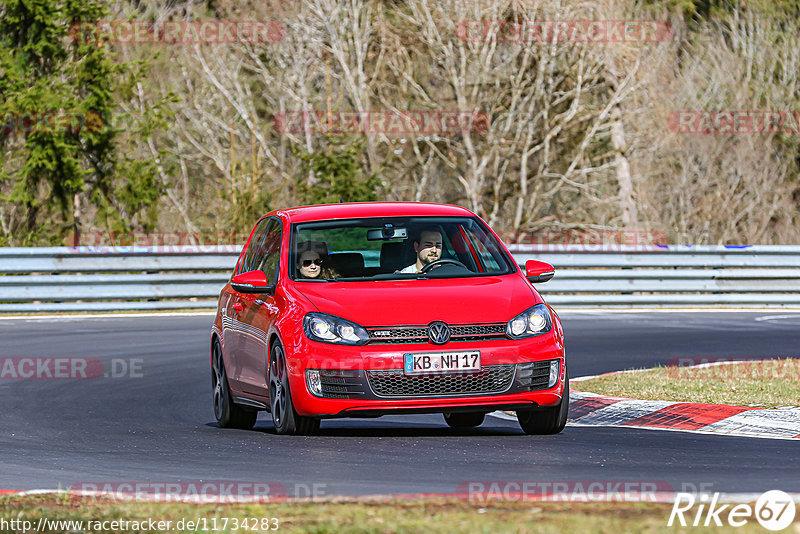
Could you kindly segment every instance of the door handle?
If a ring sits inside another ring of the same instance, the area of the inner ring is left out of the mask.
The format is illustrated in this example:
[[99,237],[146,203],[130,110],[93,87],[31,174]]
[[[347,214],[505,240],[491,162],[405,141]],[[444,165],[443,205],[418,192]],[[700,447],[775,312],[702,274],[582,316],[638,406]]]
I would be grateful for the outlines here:
[[242,304],[237,302],[233,306],[234,314],[237,314],[243,311],[243,306]]

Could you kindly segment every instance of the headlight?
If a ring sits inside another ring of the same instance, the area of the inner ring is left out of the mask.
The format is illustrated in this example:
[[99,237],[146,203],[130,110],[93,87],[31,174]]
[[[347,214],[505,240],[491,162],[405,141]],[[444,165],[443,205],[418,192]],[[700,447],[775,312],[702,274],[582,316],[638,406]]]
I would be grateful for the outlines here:
[[516,339],[540,335],[550,331],[552,322],[549,310],[544,304],[539,304],[530,308],[512,319],[508,322],[506,332],[508,336]]
[[367,332],[364,328],[357,324],[332,315],[319,313],[309,313],[304,317],[303,325],[306,336],[310,339],[315,341],[327,343],[353,345],[361,345],[366,344],[369,340],[369,336]]

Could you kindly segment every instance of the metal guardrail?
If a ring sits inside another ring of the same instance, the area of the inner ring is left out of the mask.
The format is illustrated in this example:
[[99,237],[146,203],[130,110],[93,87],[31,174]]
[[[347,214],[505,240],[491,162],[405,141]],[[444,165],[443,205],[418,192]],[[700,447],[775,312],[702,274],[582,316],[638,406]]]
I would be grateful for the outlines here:
[[519,264],[533,258],[548,262],[556,266],[556,276],[552,281],[536,287],[547,301],[555,305],[578,307],[584,306],[663,307],[690,306],[755,306],[800,307],[800,246],[705,246],[671,245],[516,245],[509,247]]
[[220,290],[229,278],[238,257],[240,247],[231,245],[158,247],[133,245],[120,247],[100,246],[18,248],[0,248],[0,312],[114,311],[123,310],[214,309]]
[[[530,258],[553,263],[557,271],[554,280],[536,286],[549,303],[558,306],[582,307],[691,306],[800,306],[800,246],[751,246],[747,247],[655,245],[510,245],[510,250],[521,266]],[[154,247],[138,246],[118,247],[0,248],[0,312],[97,311],[214,308],[219,291],[228,279],[238,256],[238,246]]]

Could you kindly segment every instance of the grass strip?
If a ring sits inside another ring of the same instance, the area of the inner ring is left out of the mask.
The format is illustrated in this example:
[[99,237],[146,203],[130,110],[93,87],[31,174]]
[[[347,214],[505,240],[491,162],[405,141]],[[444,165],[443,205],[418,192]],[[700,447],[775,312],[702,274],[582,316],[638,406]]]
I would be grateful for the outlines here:
[[[0,524],[15,519],[38,525],[40,518],[46,518],[52,527],[54,521],[84,521],[83,528],[70,528],[62,524],[60,528],[43,529],[38,532],[96,532],[113,533],[154,532],[146,528],[133,529],[127,528],[86,529],[87,521],[98,522],[121,520],[134,521],[160,520],[172,522],[168,532],[230,532],[389,533],[445,533],[460,532],[493,534],[500,533],[556,533],[569,532],[618,534],[622,532],[658,533],[663,532],[685,532],[687,527],[666,527],[673,505],[652,503],[570,503],[502,501],[476,502],[453,499],[406,500],[382,502],[291,502],[260,504],[207,504],[126,502],[62,495],[43,495],[39,496],[9,496],[0,498]],[[735,529],[737,533],[764,532],[752,517],[744,527]],[[704,532],[730,532],[731,527],[725,523],[722,528],[703,527]],[[788,531],[800,533],[800,525],[796,523]],[[239,529],[234,529],[233,518],[239,519]],[[255,528],[242,528],[244,520]],[[18,530],[4,528],[2,532],[22,532]],[[187,525],[187,521],[194,521],[196,525]],[[177,526],[183,519],[183,529]]]
[[627,373],[620,373],[572,383],[574,389],[608,396],[632,398],[642,400],[657,400],[722,404],[745,406],[761,406],[769,408],[800,405],[800,359],[794,358],[759,360],[696,367],[669,366]]

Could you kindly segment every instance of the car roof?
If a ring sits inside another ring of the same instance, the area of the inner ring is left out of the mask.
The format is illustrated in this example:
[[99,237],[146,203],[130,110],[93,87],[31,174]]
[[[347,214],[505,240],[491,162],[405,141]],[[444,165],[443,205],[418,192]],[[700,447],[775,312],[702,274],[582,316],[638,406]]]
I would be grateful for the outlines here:
[[342,203],[297,207],[275,211],[276,214],[284,214],[291,223],[333,219],[341,219],[375,217],[406,216],[475,216],[471,211],[459,206],[442,204],[411,202],[362,202],[358,203]]

